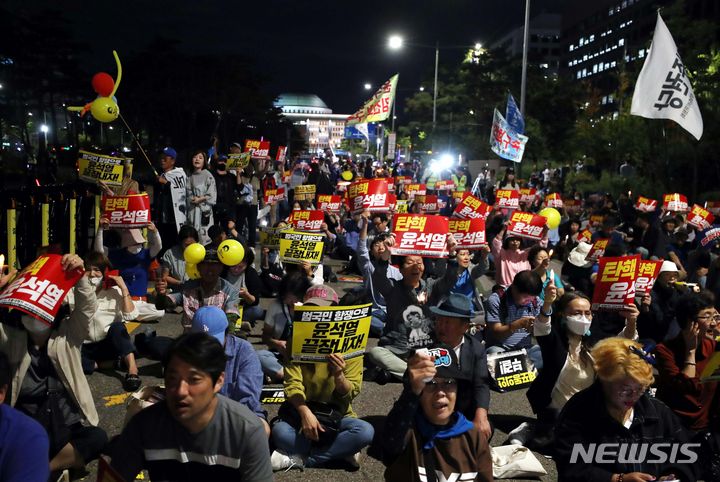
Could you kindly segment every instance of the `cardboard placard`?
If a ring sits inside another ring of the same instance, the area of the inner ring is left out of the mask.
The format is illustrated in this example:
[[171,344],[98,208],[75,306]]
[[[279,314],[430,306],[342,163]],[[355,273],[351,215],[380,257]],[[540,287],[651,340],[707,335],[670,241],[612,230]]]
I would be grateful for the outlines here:
[[390,211],[394,211],[396,207],[397,203],[397,196],[394,194],[390,194],[389,192],[388,197],[388,203],[389,209]]
[[635,294],[635,286],[641,255],[630,256],[606,258],[600,258],[599,267],[593,294],[592,309],[621,310],[628,306],[634,304]]
[[265,386],[261,389],[260,402],[264,404],[281,404],[286,401],[286,397],[283,386],[272,387]]
[[370,179],[352,183],[348,188],[348,198],[350,210],[355,214],[367,210],[371,212],[386,212],[389,210],[388,197],[388,185],[386,179]]
[[317,208],[321,211],[331,213],[339,213],[343,200],[341,196],[337,195],[317,195]]
[[106,218],[110,221],[109,228],[141,228],[146,226],[151,222],[150,207],[150,201],[147,193],[142,193],[122,196],[103,196],[101,204],[102,206],[102,217]]
[[492,210],[492,207],[483,201],[472,195],[468,194],[457,204],[453,216],[463,219],[486,219],[489,214]]
[[24,312],[48,324],[52,324],[66,295],[84,274],[83,269],[77,269],[70,272],[63,271],[61,264],[62,256],[54,254],[42,255],[19,273],[13,282],[0,293],[0,307],[13,308]]
[[525,212],[515,212],[511,215],[509,224],[506,232],[507,236],[516,236],[539,241],[539,240],[543,239],[544,231],[547,221],[545,217]]
[[516,190],[498,190],[496,193],[495,203],[495,207],[499,209],[519,209],[519,192]]
[[411,184],[413,180],[411,176],[395,176],[395,184],[398,185],[404,185]]
[[584,242],[590,244],[592,241],[592,232],[591,230],[586,228],[586,229],[581,230],[578,234],[578,242]]
[[329,354],[339,354],[346,360],[364,355],[369,333],[371,304],[350,306],[331,306],[327,307],[311,306],[295,306],[292,339],[292,358],[295,363],[326,363]]
[[288,224],[289,224],[299,231],[310,232],[320,232],[322,223],[324,222],[324,212],[320,210],[293,210],[288,217]]
[[669,194],[665,194],[663,197],[663,203],[662,207],[665,211],[674,212],[689,212],[689,207],[687,198],[685,195],[678,193],[673,193]]
[[81,180],[93,183],[100,181],[104,182],[109,186],[121,186],[122,184],[125,159],[87,151],[81,149],[78,153],[78,175]]
[[635,209],[640,212],[653,213],[657,208],[657,200],[651,199],[643,196],[639,196],[634,206]]
[[260,229],[259,236],[260,243],[262,247],[266,247],[270,249],[280,249],[280,233],[283,231],[279,228],[271,228],[267,227]]
[[419,204],[422,212],[426,214],[437,214],[440,209],[437,195],[415,195],[414,201]]
[[396,202],[395,209],[397,213],[401,214],[408,213],[408,200],[398,199]]
[[437,191],[449,190],[453,190],[456,188],[455,183],[451,180],[440,180],[435,182],[434,189]]
[[533,188],[521,188],[519,190],[520,202],[532,204],[536,200],[537,194],[537,189]]
[[532,363],[525,349],[520,350],[487,355],[487,363],[490,376],[493,378],[500,389],[508,391],[520,389],[528,387],[537,376],[537,370]]
[[563,208],[564,204],[560,194],[558,193],[550,193],[545,198],[545,203],[546,207],[549,207],[559,209]]
[[251,158],[251,153],[247,152],[241,153],[234,153],[228,154],[226,165],[227,170],[234,170],[238,171],[242,170],[246,168],[250,162]]
[[610,242],[610,239],[599,239],[594,242],[585,260],[594,262],[601,258],[604,254],[605,250]]
[[714,227],[711,229],[709,229],[704,232],[702,237],[700,241],[702,247],[706,247],[720,238],[720,227]]
[[416,195],[424,195],[428,192],[425,184],[420,184],[414,183],[412,184],[407,184],[405,190],[407,194],[409,199],[411,199]]
[[316,187],[313,183],[312,185],[300,185],[295,187],[294,192],[294,200],[315,200]]
[[711,212],[704,208],[694,203],[690,212],[687,217],[687,224],[693,226],[699,230],[704,230],[710,228],[714,221],[715,217]]
[[287,148],[286,146],[278,146],[276,156],[276,161],[284,163],[285,161],[286,156]]
[[453,235],[458,243],[456,249],[478,249],[487,246],[485,226],[485,219],[479,218],[474,219],[450,219],[448,223],[449,233]]
[[269,156],[270,145],[270,141],[252,140],[245,140],[244,147],[244,152],[250,153],[251,157],[265,157]]
[[658,276],[662,263],[660,260],[640,260],[635,287],[636,291],[635,297],[641,297],[651,291]]
[[279,201],[286,199],[286,194],[285,187],[279,187],[275,189],[266,189],[263,196],[263,200],[265,204],[271,204],[269,205],[275,204]]
[[453,199],[457,200],[458,202],[462,200],[466,195],[471,195],[466,191],[453,191],[451,195]]
[[301,265],[304,260],[313,265],[319,264],[322,260],[323,248],[323,235],[299,232],[288,230],[280,232],[279,250],[281,262]]
[[393,225],[393,233],[395,237],[395,244],[391,249],[394,255],[416,255],[428,257],[442,258],[447,256],[448,219],[444,217],[435,215],[424,215],[402,214],[395,217]]

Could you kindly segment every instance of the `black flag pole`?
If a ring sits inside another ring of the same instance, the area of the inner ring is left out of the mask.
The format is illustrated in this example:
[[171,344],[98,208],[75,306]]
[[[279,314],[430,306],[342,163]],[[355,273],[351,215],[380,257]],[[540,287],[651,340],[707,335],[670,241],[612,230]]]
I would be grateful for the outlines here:
[[122,115],[123,114],[119,114],[119,117],[125,126],[128,131],[131,135],[136,143],[140,151],[157,178],[159,175],[139,141],[139,140]]

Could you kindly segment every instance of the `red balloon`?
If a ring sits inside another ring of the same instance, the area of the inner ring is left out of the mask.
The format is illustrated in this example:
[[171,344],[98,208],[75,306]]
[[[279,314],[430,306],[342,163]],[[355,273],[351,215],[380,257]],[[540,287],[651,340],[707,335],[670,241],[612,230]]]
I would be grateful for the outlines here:
[[96,93],[97,93],[102,97],[108,97],[112,92],[114,88],[114,81],[112,77],[108,74],[103,72],[99,72],[94,75],[92,79],[92,86]]

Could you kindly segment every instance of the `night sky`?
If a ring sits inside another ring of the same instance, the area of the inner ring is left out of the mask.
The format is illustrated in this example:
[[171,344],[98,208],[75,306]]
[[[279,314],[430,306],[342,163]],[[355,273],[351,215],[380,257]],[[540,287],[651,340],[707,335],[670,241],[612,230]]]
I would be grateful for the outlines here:
[[[402,34],[408,42],[431,45],[441,42],[441,63],[458,62],[463,57],[460,49],[442,50],[442,46],[472,45],[476,42],[488,43],[523,22],[525,1],[520,0],[366,0],[359,2],[336,0],[295,1],[277,0],[128,0],[112,2],[104,0],[65,0],[61,2],[41,0],[4,0],[11,10],[61,6],[76,39],[90,45],[90,53],[82,55],[88,71],[114,70],[111,49],[117,49],[121,57],[145,47],[156,35],[181,41],[179,49],[191,53],[240,53],[250,58],[269,79],[267,90],[275,95],[284,92],[304,92],[317,94],[337,113],[352,113],[370,94],[362,88],[365,82],[371,83],[374,89],[394,73],[400,72],[399,95],[405,97],[418,87],[423,78],[431,79],[434,63],[434,50],[407,46],[402,52],[389,52],[385,46],[387,37],[392,33]],[[532,14],[558,11],[570,0],[532,0]],[[178,66],[178,75],[182,75],[182,66]]]

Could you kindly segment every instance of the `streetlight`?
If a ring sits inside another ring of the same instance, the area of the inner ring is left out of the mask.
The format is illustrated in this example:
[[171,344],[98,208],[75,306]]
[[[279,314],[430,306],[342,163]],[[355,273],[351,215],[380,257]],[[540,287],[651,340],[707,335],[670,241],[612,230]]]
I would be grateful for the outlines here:
[[480,51],[478,50],[482,50],[482,43],[478,42],[474,44],[474,49]]
[[365,83],[364,85],[364,89],[367,90],[371,90],[372,86],[370,83]]
[[403,47],[403,45],[404,41],[402,37],[398,35],[393,35],[388,38],[388,46],[390,49],[397,50]]
[[419,89],[420,92],[424,92],[425,90],[424,86],[420,86]]
[[3,84],[0,83],[0,89],[4,88],[3,87]]
[[47,145],[47,133],[49,132],[49,128],[46,124],[42,124],[40,127],[40,131],[44,134],[44,140],[46,147]]

